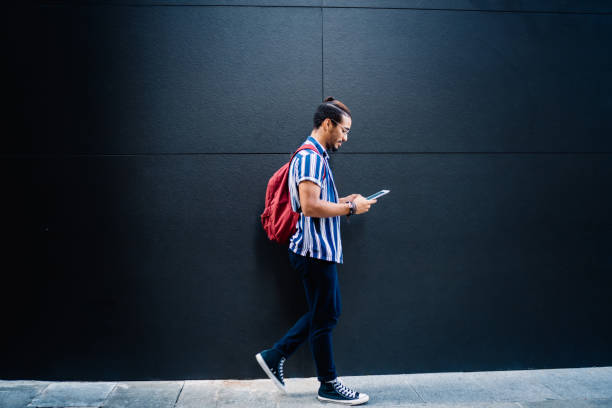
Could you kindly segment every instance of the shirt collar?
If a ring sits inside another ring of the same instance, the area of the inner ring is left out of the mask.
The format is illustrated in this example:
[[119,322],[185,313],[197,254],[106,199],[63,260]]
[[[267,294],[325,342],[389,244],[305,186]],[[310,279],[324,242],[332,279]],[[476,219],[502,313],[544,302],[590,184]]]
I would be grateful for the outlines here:
[[329,157],[329,155],[327,152],[314,137],[310,136],[308,136],[307,140],[311,141],[315,146],[321,155],[326,159],[330,158]]

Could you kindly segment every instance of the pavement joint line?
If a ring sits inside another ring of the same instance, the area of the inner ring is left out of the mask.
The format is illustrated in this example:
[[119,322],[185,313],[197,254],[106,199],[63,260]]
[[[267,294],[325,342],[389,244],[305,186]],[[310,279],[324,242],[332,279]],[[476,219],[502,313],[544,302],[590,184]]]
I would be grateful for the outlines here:
[[409,383],[409,385],[411,388],[416,394],[423,403],[426,403],[426,401],[422,398],[418,392],[411,383],[410,385]]
[[181,395],[183,389],[185,385],[185,380],[183,380],[182,383],[181,387],[175,401],[173,405],[173,408],[175,408],[178,402]]
[[34,395],[32,397],[29,401],[27,406],[25,407],[30,407],[30,404],[37,398],[44,393],[47,389],[52,383],[53,382],[49,382],[37,393]]
[[553,390],[549,385],[544,382],[540,382],[543,386],[549,389],[552,393],[554,395],[560,399],[562,399],[562,396],[558,393]]
[[120,382],[115,382],[114,386],[113,387],[109,393],[106,396],[103,402],[102,403],[101,407],[103,407],[105,406],[108,399],[113,393],[117,387],[119,383]]

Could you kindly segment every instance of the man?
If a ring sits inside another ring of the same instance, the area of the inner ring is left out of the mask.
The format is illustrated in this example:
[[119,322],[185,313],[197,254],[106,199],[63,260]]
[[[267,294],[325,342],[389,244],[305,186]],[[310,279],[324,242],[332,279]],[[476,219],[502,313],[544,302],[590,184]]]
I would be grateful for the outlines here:
[[314,127],[310,135],[303,144],[309,144],[315,147],[318,153],[305,149],[296,154],[290,165],[288,178],[292,209],[300,214],[296,232],[290,239],[288,254],[291,265],[302,277],[309,309],[273,347],[257,354],[256,359],[264,371],[281,391],[286,392],[283,374],[284,361],[308,338],[314,359],[320,385],[317,398],[322,401],[353,405],[364,404],[369,398],[367,394],[357,392],[343,385],[337,376],[332,351],[331,331],[336,326],[341,310],[341,304],[336,265],[343,263],[339,216],[366,213],[377,200],[368,200],[358,193],[339,198],[328,162],[328,149],[335,153],[347,139],[353,119],[347,106],[329,96],[318,108],[314,116]]

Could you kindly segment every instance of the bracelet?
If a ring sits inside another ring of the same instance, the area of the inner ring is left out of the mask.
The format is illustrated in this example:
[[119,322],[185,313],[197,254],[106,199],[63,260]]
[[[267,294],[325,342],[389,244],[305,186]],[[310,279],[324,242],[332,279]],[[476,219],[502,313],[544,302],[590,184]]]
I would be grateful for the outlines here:
[[347,213],[347,217],[351,215],[355,214],[356,208],[355,204],[353,202],[349,201],[349,206],[350,210],[348,215]]

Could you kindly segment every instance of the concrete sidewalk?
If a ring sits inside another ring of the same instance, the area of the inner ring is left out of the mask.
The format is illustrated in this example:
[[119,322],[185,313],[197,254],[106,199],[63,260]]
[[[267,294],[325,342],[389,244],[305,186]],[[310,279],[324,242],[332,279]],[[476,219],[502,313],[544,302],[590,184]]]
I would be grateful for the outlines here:
[[[590,367],[592,368],[444,373],[340,377],[347,386],[368,394],[371,400],[363,406],[394,407],[453,408],[573,408],[612,407],[612,367]],[[82,382],[12,381],[0,381],[0,408],[64,407],[197,408],[230,407],[301,407],[342,406],[335,404],[324,404],[315,399],[319,384],[316,378],[286,378],[288,394],[284,395],[279,392],[269,379],[247,380],[218,380]]]

